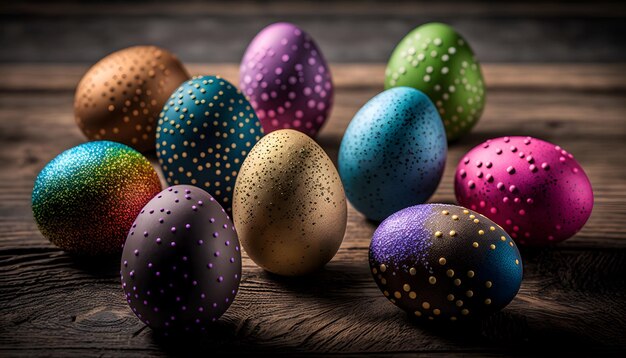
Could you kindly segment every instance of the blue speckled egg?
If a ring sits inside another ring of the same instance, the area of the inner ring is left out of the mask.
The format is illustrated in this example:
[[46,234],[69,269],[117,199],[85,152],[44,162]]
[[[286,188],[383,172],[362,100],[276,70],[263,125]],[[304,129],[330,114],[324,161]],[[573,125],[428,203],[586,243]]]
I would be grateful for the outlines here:
[[231,209],[232,195],[238,171],[247,154],[263,134],[260,122],[247,99],[235,86],[218,76],[198,76],[183,84],[173,93],[161,112],[157,127],[156,142],[157,155],[164,174],[170,185],[190,184],[200,187],[207,191],[230,213]]
[[374,234],[369,248],[369,259],[371,271],[377,284],[385,296],[394,304],[413,315],[428,320],[453,320],[481,317],[505,307],[516,295],[520,287],[523,272],[520,254],[513,240],[501,227],[482,215],[459,206],[442,204],[425,204],[406,208],[392,215],[382,222]]
[[428,97],[420,91],[409,87],[398,87],[383,92],[373,98],[364,105],[355,116],[347,128],[339,150],[339,171],[348,199],[355,208],[369,218],[380,221],[397,211],[407,207],[425,202],[435,191],[444,171],[447,149],[446,133],[438,112]]

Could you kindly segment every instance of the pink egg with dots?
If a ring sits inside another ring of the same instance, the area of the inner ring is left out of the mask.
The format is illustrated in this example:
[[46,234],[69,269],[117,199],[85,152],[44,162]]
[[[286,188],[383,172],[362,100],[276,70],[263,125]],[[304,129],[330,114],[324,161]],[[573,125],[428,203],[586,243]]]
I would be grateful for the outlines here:
[[270,25],[263,29],[248,46],[240,65],[240,89],[248,98],[256,112],[266,134],[279,129],[294,129],[314,137],[328,118],[333,102],[333,87],[330,70],[319,48],[310,36],[298,27],[292,24],[283,22]]
[[503,137],[489,140],[469,151],[459,162],[455,175],[455,192],[459,204],[483,214],[501,226],[521,245],[536,246],[559,242],[568,239],[581,230],[591,214],[593,203],[593,194],[590,181],[582,168],[572,155],[559,146],[539,139],[528,137]]

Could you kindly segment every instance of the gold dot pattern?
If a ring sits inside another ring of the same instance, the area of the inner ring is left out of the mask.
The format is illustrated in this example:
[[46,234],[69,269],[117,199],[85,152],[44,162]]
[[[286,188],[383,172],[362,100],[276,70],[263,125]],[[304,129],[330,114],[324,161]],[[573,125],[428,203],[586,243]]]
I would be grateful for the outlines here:
[[230,214],[232,205],[232,197],[239,170],[245,158],[252,148],[263,135],[261,125],[252,107],[240,91],[232,84],[218,76],[198,76],[184,83],[172,94],[163,108],[158,123],[156,138],[156,147],[160,165],[169,185],[188,184],[200,187],[210,193]]
[[[404,210],[420,210],[419,214],[407,215],[405,220],[398,219],[402,211],[385,220],[374,235],[370,249],[370,266],[378,269],[378,274],[373,277],[381,289],[383,280],[385,287],[399,293],[410,292],[408,296],[403,294],[393,297],[393,303],[418,317],[431,320],[452,320],[488,314],[504,307],[513,299],[520,286],[522,274],[521,260],[519,252],[508,234],[484,216],[462,207],[440,204],[426,204]],[[416,223],[420,225],[416,228],[410,227]],[[379,269],[385,266],[385,272]],[[414,242],[410,240],[419,236]]]
[[111,140],[125,144],[143,152],[154,152],[155,130],[159,114],[170,95],[179,85],[190,77],[183,65],[175,56],[167,51],[154,46],[135,46],[115,52],[105,57],[88,70],[81,80],[76,90],[74,104],[75,121],[89,140]]
[[[289,276],[305,274],[318,269],[332,259],[342,242],[347,222],[347,209],[345,195],[337,170],[322,148],[306,135],[293,129],[276,130],[264,137],[250,152],[241,168],[234,191],[233,216],[242,244],[251,259],[261,267],[271,272]],[[389,267],[383,263],[372,267],[378,270],[382,283],[389,279]],[[404,292],[400,284],[393,291]],[[402,295],[402,300],[407,299],[407,295]]]

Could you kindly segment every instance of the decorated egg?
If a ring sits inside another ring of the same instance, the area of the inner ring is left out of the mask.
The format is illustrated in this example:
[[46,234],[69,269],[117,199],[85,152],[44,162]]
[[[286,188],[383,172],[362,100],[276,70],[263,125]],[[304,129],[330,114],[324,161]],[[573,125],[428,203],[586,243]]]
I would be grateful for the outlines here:
[[401,209],[425,202],[435,191],[443,174],[447,152],[445,130],[435,107],[424,93],[409,87],[400,87],[385,91],[374,97],[363,106],[351,121],[344,135],[339,150],[339,170],[348,198],[353,206],[368,218],[379,221]]
[[174,332],[189,331],[203,331],[226,311],[235,298],[241,278],[241,257],[239,243],[232,221],[217,201],[202,189],[187,185],[178,185],[166,189],[148,202],[138,215],[128,234],[121,261],[121,280],[127,301],[135,314],[147,325],[154,329]]
[[401,86],[408,86],[423,91],[437,107],[446,129],[447,137],[450,141],[457,139],[469,131],[477,122],[482,114],[485,103],[485,86],[480,66],[466,40],[450,26],[440,23],[430,23],[417,27],[403,38],[394,50],[389,60],[385,75],[385,89]]
[[143,152],[154,152],[155,129],[159,114],[170,94],[184,81],[189,80],[189,75],[180,61],[170,52],[154,46],[137,46],[121,50],[107,56],[91,67],[81,80],[75,93],[74,110],[76,122],[89,140],[110,140],[123,143]]
[[482,317],[506,306],[517,295],[522,279],[522,264],[520,254],[513,241],[503,229],[487,218],[473,211],[458,206],[441,204],[425,204],[407,208],[395,213],[382,222],[373,235],[369,250],[369,261],[372,274],[379,288],[390,301],[410,314],[423,319],[442,321]]
[[233,208],[233,216],[243,247],[252,260],[264,269],[277,274],[289,276],[307,274],[320,268],[332,259],[342,242],[347,222],[347,210],[345,196],[339,176],[333,164],[322,148],[306,135],[294,130],[278,130],[267,135],[256,144],[246,159],[240,171],[235,188]]
[[240,91],[227,81],[217,76],[198,76],[183,84],[173,93],[163,109],[158,122],[156,141],[157,155],[162,169],[168,183],[175,185],[182,184],[191,184],[205,189],[230,213],[232,202],[232,194],[238,172],[247,154],[263,134],[260,122],[250,104]]
[[241,62],[240,73],[240,87],[250,100],[263,126],[265,133],[269,133],[275,130],[289,128],[296,129],[313,137],[317,134],[329,115],[333,101],[333,86],[329,68],[319,48],[310,36],[298,27],[289,23],[275,23],[263,29],[253,40],[248,47]]
[[63,152],[46,165],[36,179],[32,195],[32,207],[34,218],[41,233],[54,244],[64,250],[72,253],[91,255],[119,253],[129,228],[137,214],[148,201],[161,190],[160,179],[149,161],[137,151],[123,144],[107,141],[95,141],[79,145]]
[[468,152],[458,164],[455,176],[455,191],[458,202],[462,205],[482,213],[503,227],[518,243],[528,245],[541,245],[559,242],[571,237],[583,227],[591,213],[593,205],[593,194],[591,184],[583,169],[571,154],[561,147],[539,139],[528,137],[504,137],[489,140]]

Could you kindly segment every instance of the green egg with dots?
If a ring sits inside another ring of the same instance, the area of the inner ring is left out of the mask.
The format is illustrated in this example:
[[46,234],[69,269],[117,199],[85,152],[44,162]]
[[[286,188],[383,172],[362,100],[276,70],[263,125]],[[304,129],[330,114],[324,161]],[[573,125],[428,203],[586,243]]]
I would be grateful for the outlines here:
[[448,141],[453,141],[468,133],[481,117],[485,104],[485,85],[480,65],[466,40],[451,26],[441,23],[428,23],[414,29],[401,40],[394,50],[389,60],[385,74],[385,89],[403,86],[412,87],[426,93],[437,108],[445,125]]
[[211,194],[227,212],[231,213],[232,199],[236,178],[246,156],[252,148],[263,135],[262,127],[251,105],[239,89],[226,80],[218,76],[198,76],[184,83],[173,92],[162,111],[158,122],[156,138],[156,152],[165,177],[170,185],[186,184],[200,187]]

